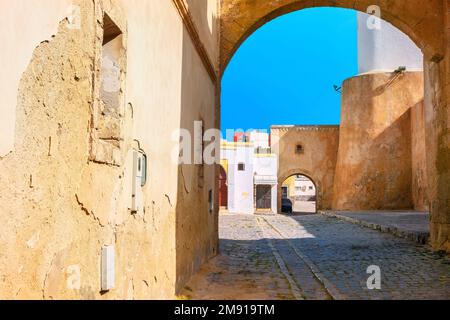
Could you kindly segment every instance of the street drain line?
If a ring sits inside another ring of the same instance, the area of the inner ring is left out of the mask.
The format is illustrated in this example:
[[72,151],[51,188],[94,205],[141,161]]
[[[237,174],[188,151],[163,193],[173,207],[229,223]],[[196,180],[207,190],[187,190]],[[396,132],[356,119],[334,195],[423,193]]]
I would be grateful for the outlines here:
[[292,294],[296,300],[305,300],[304,296],[303,296],[302,292],[293,278],[287,267],[285,262],[279,253],[266,233],[260,222],[259,218],[256,218],[259,227],[271,250],[280,269],[284,276],[287,280],[290,286]]
[[344,300],[344,297],[340,294],[338,289],[327,279],[321,273],[318,268],[310,259],[299,252],[297,248],[293,245],[291,241],[282,234],[280,230],[271,224],[266,218],[262,218],[267,224],[285,240],[286,240],[289,245],[293,250],[298,257],[306,264],[314,276],[322,285],[327,292],[331,297],[332,299],[337,300]]

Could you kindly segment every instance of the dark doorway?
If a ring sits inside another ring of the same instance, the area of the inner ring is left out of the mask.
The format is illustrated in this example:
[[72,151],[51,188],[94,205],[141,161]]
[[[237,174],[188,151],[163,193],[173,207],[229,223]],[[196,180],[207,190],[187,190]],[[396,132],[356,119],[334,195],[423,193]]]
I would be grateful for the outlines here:
[[263,210],[270,210],[271,208],[271,188],[273,188],[269,185],[257,185],[256,188],[256,209]]
[[221,208],[227,209],[228,205],[228,191],[227,178],[227,174],[225,170],[222,166],[220,166],[219,185],[219,204]]

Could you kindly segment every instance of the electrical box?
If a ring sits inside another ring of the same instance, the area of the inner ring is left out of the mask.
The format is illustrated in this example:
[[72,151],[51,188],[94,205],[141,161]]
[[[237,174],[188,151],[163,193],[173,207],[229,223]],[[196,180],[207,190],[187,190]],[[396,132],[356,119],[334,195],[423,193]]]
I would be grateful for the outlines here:
[[114,288],[115,284],[115,251],[113,246],[105,246],[102,248],[101,261],[101,291],[108,291]]
[[145,183],[146,159],[145,155],[139,152],[135,151],[133,153],[133,164],[132,187],[132,199],[131,212],[139,212],[142,208],[142,192],[143,180]]

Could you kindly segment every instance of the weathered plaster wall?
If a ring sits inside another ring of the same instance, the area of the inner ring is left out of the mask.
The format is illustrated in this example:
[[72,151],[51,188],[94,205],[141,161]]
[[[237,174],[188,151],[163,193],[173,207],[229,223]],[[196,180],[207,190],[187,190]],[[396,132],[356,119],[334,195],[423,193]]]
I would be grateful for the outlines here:
[[[271,140],[273,152],[278,155],[279,166],[278,171],[278,199],[279,211],[281,207],[281,187],[284,181],[293,174],[302,174],[308,176],[315,184],[317,188],[317,204],[318,210],[330,209],[332,204],[334,179],[339,142],[339,126],[296,126],[288,127],[271,127]],[[300,144],[303,148],[303,153],[300,154],[296,153],[296,146]]]
[[[89,146],[88,133],[90,116],[92,60],[94,49],[90,40],[94,38],[94,24],[89,24],[83,31],[67,29],[67,22],[62,22],[56,36],[49,42],[43,42],[35,51],[27,69],[22,76],[18,92],[17,114],[14,152],[0,162],[0,191],[1,244],[0,273],[2,277],[2,298],[13,298],[90,297],[99,296],[93,284],[98,280],[98,256],[101,244],[111,240],[112,233],[111,228],[102,228],[99,223],[106,223],[96,214],[92,214],[76,199],[83,189],[91,186],[82,177],[96,169],[105,170],[101,167],[87,162],[87,151]],[[66,284],[69,268],[73,265],[82,270],[82,286],[78,292],[70,291]],[[83,22],[93,19],[93,4],[83,4]],[[99,190],[99,198],[107,190]]]
[[[75,0],[74,4],[80,7],[82,29],[72,29],[42,1],[28,2],[30,12],[43,12],[34,28],[39,29],[43,24],[60,25],[54,37],[40,44],[33,54],[24,73],[19,68],[12,71],[15,77],[21,78],[17,96],[14,151],[0,160],[0,299],[20,298],[47,299],[55,298],[110,299],[173,298],[177,286],[188,277],[176,275],[187,270],[177,268],[177,257],[184,240],[189,241],[188,229],[177,230],[177,221],[181,212],[188,215],[193,213],[179,210],[179,165],[170,158],[178,143],[171,143],[173,132],[185,121],[182,114],[190,114],[189,107],[198,108],[209,124],[214,116],[215,89],[209,77],[205,77],[204,65],[198,60],[190,37],[186,35],[182,19],[171,1],[110,0],[100,1]],[[97,124],[102,115],[98,109],[101,49],[103,28],[102,21],[105,11],[123,31],[126,56],[122,82],[123,110],[118,122],[122,132],[114,157],[118,162],[106,163],[96,160],[109,155],[93,150],[93,139],[98,139]],[[140,148],[148,155],[148,181],[143,190],[143,210],[131,214],[132,151]],[[100,253],[103,245],[114,245],[116,254],[116,287],[107,293],[100,293]],[[211,244],[217,237],[217,229],[197,226],[198,236],[205,243],[195,254],[203,261],[210,256]],[[193,210],[206,207],[207,198],[204,194],[195,199],[184,199],[184,205]],[[23,42],[34,46],[38,37],[33,33],[23,33]],[[21,8],[8,0],[6,10],[0,11],[2,16]],[[213,183],[210,170],[205,170],[205,190]],[[14,22],[14,27],[19,29],[28,16]],[[8,91],[16,84],[6,83]],[[189,75],[199,77],[194,82]],[[204,211],[197,214],[205,219]],[[187,183],[194,183],[188,175]]]
[[362,75],[346,80],[343,86],[342,97],[342,111],[339,150],[334,188],[333,209],[340,210],[411,209],[413,205],[412,195],[411,122],[410,108],[422,103],[423,97],[423,78],[421,72],[400,74],[388,73],[379,73]]
[[[69,15],[71,0],[44,0],[42,5],[38,5],[37,1],[17,0],[19,1],[0,0],[0,10],[3,14],[0,20],[0,43],[2,43],[2,58],[0,61],[0,90],[1,96],[0,111],[2,115],[0,122],[0,126],[2,129],[0,137],[0,158],[13,150],[14,144],[16,115],[17,95],[21,74],[25,71],[30,60],[34,49],[43,41],[51,39],[52,35],[55,35],[58,29],[59,22]],[[22,21],[21,30],[17,31],[17,21]],[[27,16],[27,20],[22,18]]]

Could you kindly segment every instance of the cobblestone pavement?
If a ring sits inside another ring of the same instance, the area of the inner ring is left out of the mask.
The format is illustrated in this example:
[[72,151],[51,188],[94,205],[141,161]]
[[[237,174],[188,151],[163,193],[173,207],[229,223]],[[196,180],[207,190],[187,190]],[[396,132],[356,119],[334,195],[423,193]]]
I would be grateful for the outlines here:
[[426,233],[430,232],[429,224],[430,214],[426,212],[410,211],[368,211],[352,212],[328,211],[327,213],[332,215],[333,214],[379,225],[383,225],[397,228],[402,230],[414,232]]
[[[266,216],[221,215],[220,220],[221,255],[209,263],[191,281],[184,293],[188,297],[195,299],[384,299],[450,299],[450,258],[446,255],[434,253],[424,246],[417,245],[413,242],[323,215],[308,215],[288,217],[280,215]],[[381,290],[368,290],[366,283],[369,276],[366,268],[374,264],[381,268]]]
[[393,234],[394,235],[417,242],[421,244],[425,244],[429,242],[430,234],[429,225],[430,215],[426,212],[402,211],[369,211],[351,212],[329,211],[324,211],[323,214],[374,229]]
[[221,300],[248,299],[289,299],[296,299],[289,284],[279,267],[268,243],[264,238],[254,216],[248,215],[220,215],[220,255],[206,264],[184,289],[182,296],[193,299],[217,299]]

